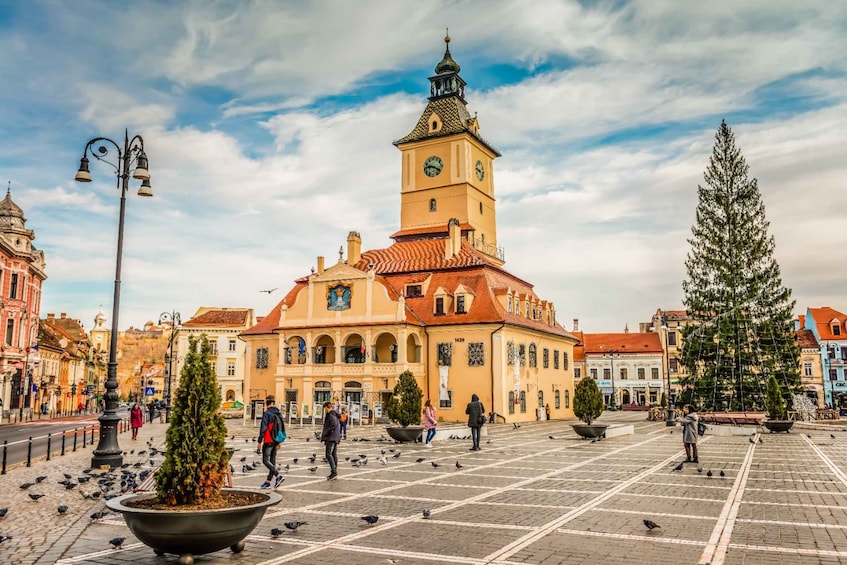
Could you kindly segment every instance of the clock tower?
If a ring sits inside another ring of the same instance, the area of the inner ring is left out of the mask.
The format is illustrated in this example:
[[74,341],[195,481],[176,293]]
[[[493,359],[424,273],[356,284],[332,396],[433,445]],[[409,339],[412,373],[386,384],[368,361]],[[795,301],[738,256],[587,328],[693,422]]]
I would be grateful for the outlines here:
[[446,237],[450,219],[457,219],[461,228],[461,237],[502,265],[503,255],[497,244],[495,204],[493,185],[493,160],[501,154],[480,137],[478,120],[468,112],[464,97],[465,81],[459,76],[460,66],[450,55],[448,34],[445,38],[446,48],[443,58],[435,67],[435,75],[429,78],[431,85],[429,101],[412,132],[393,143],[402,152],[401,203],[401,229],[392,236],[396,241]]

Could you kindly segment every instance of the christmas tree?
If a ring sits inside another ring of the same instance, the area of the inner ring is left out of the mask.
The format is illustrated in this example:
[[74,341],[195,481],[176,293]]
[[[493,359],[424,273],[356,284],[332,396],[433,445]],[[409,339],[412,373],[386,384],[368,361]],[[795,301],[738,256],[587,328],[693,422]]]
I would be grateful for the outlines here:
[[712,155],[704,176],[706,186],[698,186],[698,203],[690,243],[691,249],[686,260],[687,279],[683,282],[684,304],[692,320],[683,333],[682,362],[688,370],[688,376],[681,380],[684,401],[716,410],[738,410],[761,409],[765,406],[766,382],[773,375],[787,399],[800,388],[799,350],[794,341],[792,321],[795,302],[791,298],[791,291],[783,285],[778,264],[774,258],[775,239],[767,232],[769,226],[756,179],[748,177],[749,167],[736,144],[731,130],[723,120],[717,133]]

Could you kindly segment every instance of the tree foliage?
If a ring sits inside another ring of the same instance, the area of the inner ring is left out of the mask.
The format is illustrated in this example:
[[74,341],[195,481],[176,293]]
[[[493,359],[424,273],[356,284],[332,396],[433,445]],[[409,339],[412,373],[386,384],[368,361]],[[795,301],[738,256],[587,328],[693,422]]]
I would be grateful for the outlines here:
[[774,258],[775,239],[768,234],[768,222],[756,179],[747,178],[749,167],[736,144],[731,130],[723,120],[717,132],[709,165],[704,174],[705,186],[698,186],[698,203],[686,263],[687,279],[683,282],[684,304],[692,322],[684,330],[681,360],[690,375],[681,381],[694,404],[715,409],[761,409],[765,400],[765,384],[772,375],[781,386],[783,394],[789,395],[800,389],[799,350],[794,339],[792,318],[795,303],[791,298],[791,291],[783,285],[778,264]]
[[767,390],[766,407],[768,418],[772,420],[785,420],[787,415],[786,404],[784,397],[782,395],[781,388],[774,375],[770,375],[767,384]]
[[204,334],[200,339],[189,338],[189,349],[180,376],[180,385],[176,392],[171,412],[171,422],[166,434],[166,455],[160,469],[155,475],[157,495],[161,501],[174,506],[196,504],[219,495],[228,463],[229,456],[225,449],[227,428],[224,419],[218,412],[221,400],[215,374],[208,360],[212,348]]
[[398,380],[393,390],[393,394],[388,403],[387,410],[388,417],[403,427],[411,425],[419,425],[421,421],[423,392],[418,385],[417,381],[412,372],[408,371],[404,371],[398,378]]
[[574,415],[588,425],[589,425],[604,412],[604,401],[603,396],[594,379],[586,377],[581,379],[575,388],[573,405],[574,409]]

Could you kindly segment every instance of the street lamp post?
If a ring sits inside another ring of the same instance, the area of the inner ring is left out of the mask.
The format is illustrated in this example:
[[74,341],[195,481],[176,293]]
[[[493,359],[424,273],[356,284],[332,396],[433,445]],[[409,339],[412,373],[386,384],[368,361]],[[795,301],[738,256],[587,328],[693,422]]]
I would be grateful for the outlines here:
[[171,405],[172,387],[173,357],[173,344],[177,329],[181,322],[181,317],[179,312],[173,311],[171,312],[163,312],[160,316],[159,321],[159,325],[166,323],[170,323],[171,327],[168,346],[168,353],[166,356],[166,370],[167,372],[165,386],[166,386],[165,401],[165,421],[169,423],[169,417]]
[[[137,135],[130,139],[126,130],[123,148],[110,138],[98,137],[88,140],[74,180],[80,182],[91,182],[92,178],[89,169],[89,160],[87,156],[90,148],[92,157],[112,165],[117,174],[117,187],[120,192],[120,201],[116,261],[110,346],[105,398],[105,410],[98,419],[100,423],[100,438],[92,459],[92,467],[97,468],[107,465],[112,468],[119,467],[123,461],[122,452],[118,444],[117,429],[120,418],[117,414],[118,396],[116,391],[118,387],[117,374],[117,350],[122,254],[126,197],[128,191],[131,165],[136,165],[131,176],[142,181],[137,195],[148,197],[153,196],[147,164],[147,158],[142,137]],[[110,151],[106,144],[111,144],[117,153],[117,163],[107,160]]]
[[615,382],[614,367],[614,355],[619,354],[619,350],[612,348],[608,349],[608,353],[610,360],[611,366],[610,370],[611,374],[611,381],[612,391],[610,404],[609,409],[611,411],[617,411],[616,398]]
[[665,360],[667,383],[666,393],[667,409],[666,427],[675,426],[674,411],[671,399],[671,373],[669,359],[669,327],[666,315],[663,314],[661,318],[662,325],[660,327],[664,330],[665,352]]

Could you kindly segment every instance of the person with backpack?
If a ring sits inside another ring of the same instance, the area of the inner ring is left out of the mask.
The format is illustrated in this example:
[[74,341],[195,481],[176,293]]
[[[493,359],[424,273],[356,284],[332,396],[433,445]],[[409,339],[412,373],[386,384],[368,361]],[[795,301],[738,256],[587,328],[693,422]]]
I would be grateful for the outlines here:
[[261,451],[263,465],[269,470],[266,480],[260,487],[264,489],[269,489],[273,479],[273,488],[278,488],[285,479],[279,472],[276,466],[276,457],[279,444],[285,439],[285,427],[280,411],[275,405],[275,397],[267,396],[266,401],[267,407],[262,416],[259,434],[259,447]]
[[342,407],[340,417],[340,423],[341,435],[342,439],[347,439],[347,435],[348,415],[346,408]]
[[683,430],[683,441],[686,454],[686,462],[693,463],[698,463],[697,442],[699,423],[699,418],[692,405],[686,404],[683,408],[683,417],[676,417],[676,422],[681,423]]

